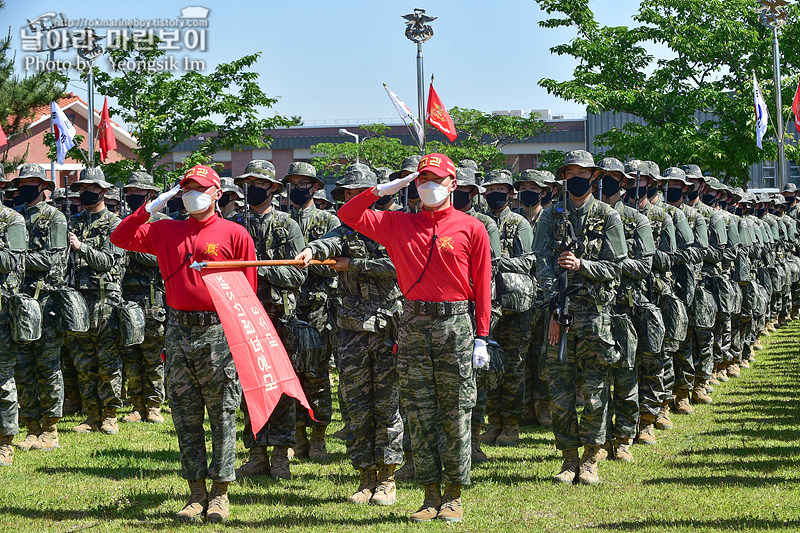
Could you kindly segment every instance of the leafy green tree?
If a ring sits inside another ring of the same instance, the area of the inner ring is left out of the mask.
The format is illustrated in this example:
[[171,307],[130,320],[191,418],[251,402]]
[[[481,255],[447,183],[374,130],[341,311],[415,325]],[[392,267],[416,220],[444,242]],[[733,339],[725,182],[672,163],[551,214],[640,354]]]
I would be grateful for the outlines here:
[[[642,119],[643,124],[631,123],[598,136],[594,142],[607,148],[603,154],[624,159],[633,157],[654,160],[663,167],[695,162],[704,170],[730,183],[743,184],[749,179],[749,166],[765,159],[776,159],[777,143],[765,138],[764,151],[756,148],[753,103],[752,72],[756,72],[767,102],[775,102],[772,78],[771,32],[760,23],[753,0],[643,0],[634,16],[635,26],[603,26],[597,22],[587,0],[536,0],[540,7],[553,17],[538,23],[545,28],[574,28],[576,38],[550,48],[554,54],[573,57],[578,62],[571,79],[559,81],[546,77],[539,82],[551,94],[586,105],[589,113],[609,111],[630,113]],[[782,68],[784,73],[795,73],[800,63],[800,52],[795,44],[800,36],[800,22],[789,22],[781,31]],[[782,84],[783,102],[790,104],[798,80],[786,78]],[[789,21],[798,21],[798,5],[789,6]],[[796,159],[798,155],[795,147],[787,146],[787,158]],[[708,121],[699,122],[698,113],[710,113]]]
[[311,153],[322,154],[312,158],[312,164],[325,175],[343,175],[345,168],[357,160],[373,168],[384,167],[395,169],[400,168],[403,159],[418,152],[416,147],[404,145],[398,137],[387,136],[390,128],[383,124],[374,124],[359,127],[363,130],[367,131],[367,135],[360,139],[358,144],[354,142],[332,143],[319,143],[311,147]]

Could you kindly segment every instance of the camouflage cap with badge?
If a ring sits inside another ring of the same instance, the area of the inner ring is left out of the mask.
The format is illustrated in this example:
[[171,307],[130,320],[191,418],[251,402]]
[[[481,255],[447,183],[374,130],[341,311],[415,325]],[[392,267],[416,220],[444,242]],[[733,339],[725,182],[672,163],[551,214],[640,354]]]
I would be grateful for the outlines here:
[[283,190],[283,184],[276,177],[276,173],[274,165],[270,162],[266,160],[251,160],[247,165],[244,171],[244,173],[234,178],[234,184],[238,186],[242,187],[247,178],[260,179],[265,180],[278,185],[278,191]]
[[70,185],[70,190],[74,191],[78,191],[80,185],[86,185],[95,184],[106,190],[108,190],[114,187],[113,185],[105,180],[105,176],[101,168],[90,168],[92,167],[81,170],[79,179]]
[[19,180],[30,178],[37,178],[42,180],[45,184],[46,188],[52,191],[55,189],[55,183],[48,177],[44,168],[40,165],[33,163],[26,163],[20,167],[18,176],[9,181],[3,174],[3,178],[0,182],[4,184],[3,186],[13,183],[14,187],[18,187]]
[[504,169],[495,169],[487,173],[483,181],[483,186],[486,187],[490,185],[501,184],[506,184],[514,188],[514,181],[511,171]]
[[552,180],[546,175],[549,174],[552,176],[549,172],[532,169],[528,169],[523,171],[514,179],[513,186],[518,191],[522,183],[533,183],[543,189],[553,185],[554,180]]
[[315,167],[309,163],[301,161],[297,161],[290,164],[288,171],[281,181],[285,184],[287,183],[290,177],[295,176],[308,177],[320,184],[322,186],[324,186],[324,181],[317,176],[317,171]]
[[475,175],[474,170],[468,167],[460,166],[456,168],[456,179],[458,187],[471,187],[480,194],[485,193],[485,188],[478,184]]
[[327,192],[324,188],[321,188],[315,192],[312,196],[314,200],[321,200],[327,204],[323,207],[328,208],[333,205],[333,201],[329,198]]
[[598,168],[595,164],[593,155],[589,152],[584,150],[574,150],[567,153],[564,158],[562,165],[557,170],[555,174],[558,179],[563,179],[563,174],[566,167],[572,165],[597,170]]
[[153,176],[143,171],[131,171],[127,181],[123,187],[123,192],[127,193],[130,188],[136,188],[149,191],[160,192],[159,188],[155,186]]
[[344,191],[352,189],[365,189],[373,187],[378,184],[376,175],[367,165],[360,163],[355,163],[346,168],[344,177],[337,181],[335,187],[331,192],[331,197],[338,202],[345,202]]

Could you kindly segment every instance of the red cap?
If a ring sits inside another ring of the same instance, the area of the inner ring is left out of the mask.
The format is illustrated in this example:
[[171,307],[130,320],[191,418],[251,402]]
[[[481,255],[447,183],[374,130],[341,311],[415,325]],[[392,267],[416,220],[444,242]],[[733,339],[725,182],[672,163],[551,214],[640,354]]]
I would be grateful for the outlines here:
[[183,187],[188,180],[193,180],[203,186],[207,187],[213,185],[220,189],[221,189],[221,182],[217,172],[208,166],[202,165],[197,165],[188,170],[180,182],[180,186]]
[[455,166],[452,160],[448,157],[439,153],[432,153],[423,157],[418,164],[418,172],[430,171],[440,177],[450,176],[455,177],[456,173]]

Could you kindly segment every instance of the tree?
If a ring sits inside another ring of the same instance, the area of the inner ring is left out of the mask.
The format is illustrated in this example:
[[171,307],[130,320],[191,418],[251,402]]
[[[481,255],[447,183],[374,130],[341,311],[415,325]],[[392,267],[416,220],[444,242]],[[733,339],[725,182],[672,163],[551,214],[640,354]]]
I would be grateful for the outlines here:
[[[261,119],[262,110],[271,107],[277,100],[264,94],[258,84],[258,74],[248,70],[257,60],[261,53],[251,54],[231,62],[218,65],[211,74],[205,75],[192,71],[178,77],[167,71],[146,68],[128,69],[129,64],[141,65],[154,64],[165,54],[146,41],[130,40],[118,42],[107,51],[111,65],[111,73],[104,72],[95,67],[94,72],[97,91],[106,96],[116,98],[118,103],[110,112],[120,117],[128,126],[140,147],[134,150],[137,160],[120,162],[105,166],[109,175],[126,176],[129,171],[141,167],[155,176],[157,183],[167,179],[168,175],[194,165],[208,163],[217,151],[252,147],[259,148],[267,146],[272,139],[263,130],[294,125],[291,120],[279,115]],[[171,164],[162,160],[181,143],[192,139],[199,140],[201,144],[171,173]]]
[[323,154],[312,159],[312,164],[324,174],[343,175],[345,168],[357,160],[368,165],[373,168],[386,167],[393,169],[399,169],[403,159],[419,151],[414,147],[403,145],[401,140],[397,137],[391,137],[386,135],[390,128],[382,124],[363,125],[361,129],[367,131],[367,135],[361,139],[359,143],[350,142],[336,143],[319,143],[311,147],[311,153]]
[[[21,77],[14,74],[14,57],[8,56],[11,46],[11,29],[9,28],[7,37],[0,39],[0,124],[9,140],[19,135],[24,135],[24,128],[33,117],[33,111],[36,107],[48,104],[63,95],[67,78],[63,74],[56,72],[38,72],[32,75]],[[27,150],[23,156],[7,160],[10,141],[4,148],[0,161],[6,172],[10,173],[26,160]],[[4,2],[0,0],[0,10],[4,8]]]
[[[756,147],[753,102],[752,71],[756,73],[767,101],[773,101],[771,32],[759,23],[755,2],[748,0],[643,0],[633,18],[640,25],[633,27],[609,27],[598,24],[586,0],[536,0],[544,11],[558,16],[539,22],[545,28],[571,27],[578,35],[570,42],[552,47],[551,52],[578,60],[571,79],[562,82],[546,77],[539,82],[551,94],[586,105],[589,113],[608,111],[632,113],[644,123],[631,123],[598,136],[594,142],[608,148],[603,155],[625,159],[634,158],[654,160],[663,168],[692,162],[726,182],[740,184],[747,182],[750,164],[777,157],[777,144],[765,139],[763,152]],[[794,45],[800,35],[800,24],[792,21],[781,30],[783,72],[796,72],[800,53]],[[790,104],[796,87],[796,78],[782,83],[783,101]],[[800,9],[794,4],[789,7],[789,20],[796,20]],[[795,147],[787,145],[787,159],[799,156]],[[698,120],[698,113],[707,113],[705,122]],[[653,49],[667,49],[656,58]]]

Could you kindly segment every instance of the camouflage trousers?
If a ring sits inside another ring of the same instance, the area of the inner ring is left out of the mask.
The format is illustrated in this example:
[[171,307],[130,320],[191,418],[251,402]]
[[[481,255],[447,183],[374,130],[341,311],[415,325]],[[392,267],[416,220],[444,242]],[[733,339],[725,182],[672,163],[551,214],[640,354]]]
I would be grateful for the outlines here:
[[[474,333],[469,314],[446,316],[416,316],[407,307],[401,322],[398,338],[397,369],[400,379],[401,401],[405,406],[412,447],[417,483],[424,485],[445,482],[463,486],[470,484],[471,457],[470,448],[471,429],[470,416],[476,400],[476,387],[472,364]],[[444,445],[440,451],[439,437],[440,431],[444,436]]]
[[[644,301],[633,307],[626,306],[624,310],[630,316],[637,335],[637,344],[635,357],[638,377],[638,401],[640,414],[657,415],[662,404],[668,399],[665,382],[665,375],[667,368],[664,347],[664,336],[665,332],[661,310],[656,306],[648,302]],[[616,392],[614,400],[616,403]],[[617,379],[612,375],[612,379]]]
[[159,407],[163,402],[165,397],[164,382],[164,363],[161,356],[164,349],[165,333],[165,327],[164,322],[148,316],[146,320],[144,341],[140,344],[122,348],[122,355],[127,383],[127,392],[135,408],[140,407]]
[[700,328],[690,325],[685,340],[679,343],[679,349],[675,352],[673,361],[675,372],[674,392],[693,392],[696,375],[700,379],[708,372],[709,377],[713,369],[713,331],[709,328]]
[[[733,339],[732,338],[732,315],[728,313],[718,313],[716,319],[713,332],[714,337],[712,366],[715,364],[719,364],[732,361],[732,354],[731,352]],[[704,380],[711,377],[710,373],[708,376],[702,376]]]
[[732,331],[731,356],[730,361],[736,363],[741,363],[744,354],[749,354],[750,349],[749,336],[752,325],[752,316],[742,315],[737,313],[732,315],[731,320]]
[[84,333],[68,333],[65,342],[70,344],[72,358],[78,373],[79,386],[84,407],[93,410],[118,409],[122,407],[121,391],[122,383],[122,361],[119,348],[119,323],[116,307],[107,301],[101,301],[99,292],[82,291],[83,296],[92,316],[90,330]]
[[549,314],[535,307],[531,312],[531,335],[529,347],[526,357],[525,378],[525,406],[530,406],[537,400],[549,400],[549,395],[546,379],[544,375],[544,366],[546,347],[546,326],[549,321]]
[[58,313],[53,299],[50,294],[45,293],[40,299],[43,319],[41,338],[36,341],[19,343],[15,374],[15,379],[18,391],[20,419],[24,422],[40,421],[44,417],[61,418],[64,399],[64,381],[61,369],[61,352],[65,336],[60,327]]
[[9,314],[6,306],[0,310],[0,436],[10,436],[18,434],[18,405],[17,390],[14,377],[17,354],[17,345],[12,341],[9,326]]
[[64,339],[60,352],[61,364],[61,371],[63,379],[64,389],[64,403],[71,402],[75,403],[79,408],[82,403],[78,378],[78,372],[75,367],[68,342],[69,334],[65,332]]
[[[234,465],[236,453],[236,409],[240,404],[242,393],[234,362],[223,329],[221,325],[210,326],[185,327],[176,322],[175,312],[171,310],[166,333],[166,383],[172,415],[181,454],[181,476],[189,481],[208,478],[216,481],[229,482],[235,479]],[[211,428],[212,456],[210,466],[207,459],[206,436],[203,426],[206,410]]]
[[665,339],[664,344],[664,348],[662,353],[664,366],[663,381],[663,388],[665,400],[670,401],[674,395],[676,382],[675,367],[674,361],[677,357],[677,352],[680,344],[677,341]]
[[[610,365],[619,358],[610,331],[610,314],[583,309],[574,311],[574,322],[566,334],[567,347],[565,363],[558,363],[558,345],[548,345],[546,355],[547,376],[551,402],[552,425],[557,450],[571,450],[586,446],[599,446],[605,443],[607,430],[607,416],[609,404]],[[586,401],[579,421],[576,404],[576,395],[580,392]]]
[[325,426],[329,425],[332,419],[332,395],[329,366],[332,350],[331,329],[328,323],[328,313],[324,305],[320,305],[318,309],[297,309],[298,318],[307,322],[317,329],[326,347],[324,355],[317,363],[317,368],[310,372],[297,372],[303,390],[312,408],[316,421],[311,419],[306,409],[296,402],[296,416],[297,424],[312,427]]
[[354,468],[372,468],[382,465],[399,465],[402,461],[403,424],[399,412],[399,400],[400,388],[394,355],[392,351],[393,342],[382,334],[352,331],[339,329],[339,342],[340,386],[349,412],[347,452]]
[[640,410],[639,397],[638,373],[636,368],[626,368],[622,365],[617,364],[610,366],[609,373],[611,391],[609,395],[609,403],[607,423],[607,440],[614,438],[623,438],[630,439],[635,438],[638,424]]
[[495,389],[487,391],[487,413],[505,419],[509,418],[518,420],[522,419],[525,413],[525,363],[531,340],[531,318],[530,311],[516,313],[504,312],[492,331],[493,336],[506,354],[507,362],[506,371],[500,386]]

